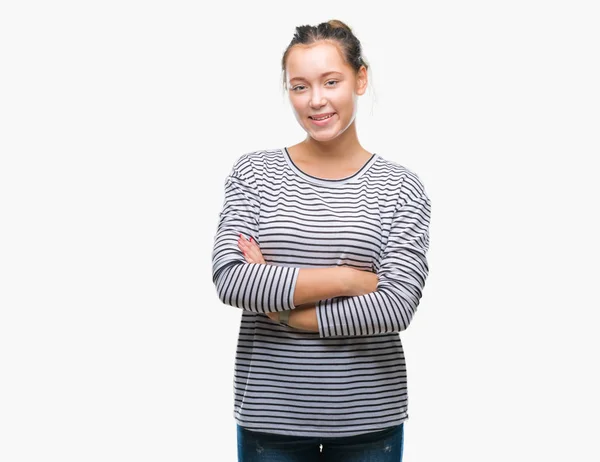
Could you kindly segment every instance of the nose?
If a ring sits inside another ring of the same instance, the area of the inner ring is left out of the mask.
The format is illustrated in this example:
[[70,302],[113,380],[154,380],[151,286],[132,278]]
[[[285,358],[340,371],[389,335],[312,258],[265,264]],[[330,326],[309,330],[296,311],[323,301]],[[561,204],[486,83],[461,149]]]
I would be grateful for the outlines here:
[[316,108],[324,106],[326,103],[325,99],[318,91],[314,91],[311,95],[311,97],[309,103],[311,107],[312,108]]

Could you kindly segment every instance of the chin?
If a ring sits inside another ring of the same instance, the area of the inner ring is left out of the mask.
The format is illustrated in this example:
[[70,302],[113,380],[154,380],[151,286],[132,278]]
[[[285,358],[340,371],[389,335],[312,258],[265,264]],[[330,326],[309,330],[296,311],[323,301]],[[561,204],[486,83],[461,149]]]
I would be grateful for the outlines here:
[[325,141],[333,139],[339,136],[342,132],[337,124],[335,126],[329,127],[325,130],[315,130],[312,126],[311,122],[303,127],[306,133],[314,139],[320,141]]
[[315,132],[308,130],[307,129],[307,134],[312,138],[317,141],[319,141],[323,142],[332,140],[338,137],[340,134],[338,131],[326,133],[319,132]]

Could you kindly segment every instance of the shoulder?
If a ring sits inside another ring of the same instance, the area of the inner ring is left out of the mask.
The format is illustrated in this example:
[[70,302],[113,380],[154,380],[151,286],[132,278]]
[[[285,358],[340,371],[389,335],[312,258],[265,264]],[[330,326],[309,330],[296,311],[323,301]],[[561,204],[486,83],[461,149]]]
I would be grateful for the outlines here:
[[273,149],[268,149],[248,151],[235,158],[231,171],[232,174],[244,179],[256,179],[260,178],[267,167],[272,164],[280,162],[282,158],[281,149],[271,148]]
[[423,197],[427,198],[427,194],[425,186],[419,174],[414,170],[405,166],[398,162],[385,158],[380,155],[379,160],[380,169],[389,179],[398,185],[397,192],[399,196],[399,200],[416,199]]
[[265,184],[269,184],[269,178],[275,172],[281,171],[284,166],[285,161],[281,149],[271,148],[273,149],[266,149],[248,151],[235,158],[227,181],[241,181],[254,188],[261,196],[266,187]]

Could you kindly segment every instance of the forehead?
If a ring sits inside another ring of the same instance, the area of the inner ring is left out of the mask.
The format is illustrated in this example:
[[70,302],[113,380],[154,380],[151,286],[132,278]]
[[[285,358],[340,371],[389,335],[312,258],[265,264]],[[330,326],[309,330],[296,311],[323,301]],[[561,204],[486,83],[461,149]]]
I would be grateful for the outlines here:
[[310,46],[302,45],[295,45],[289,52],[286,65],[286,69],[289,80],[300,78],[310,79],[320,77],[326,72],[331,72],[346,73],[350,70],[350,66],[344,60],[338,47],[333,44],[325,42],[321,42]]

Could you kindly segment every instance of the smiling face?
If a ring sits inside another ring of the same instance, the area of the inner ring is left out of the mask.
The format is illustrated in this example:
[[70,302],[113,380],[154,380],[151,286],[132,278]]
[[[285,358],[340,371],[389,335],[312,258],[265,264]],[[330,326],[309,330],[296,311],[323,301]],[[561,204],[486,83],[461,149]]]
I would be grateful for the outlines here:
[[[340,49],[332,43],[322,41],[309,46],[303,45],[295,45],[290,51],[286,62],[287,84],[290,100],[296,118],[308,135],[319,141],[327,141],[335,138],[342,134],[354,121],[356,115],[358,96],[365,93],[367,82],[366,69],[363,65],[357,74],[344,59]],[[332,115],[329,119],[319,121],[314,118],[319,115]]]

